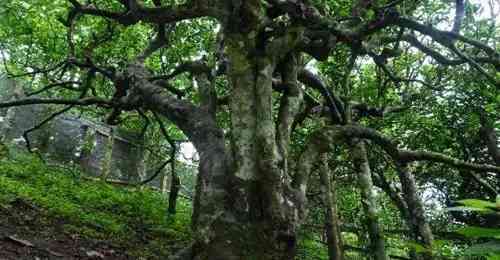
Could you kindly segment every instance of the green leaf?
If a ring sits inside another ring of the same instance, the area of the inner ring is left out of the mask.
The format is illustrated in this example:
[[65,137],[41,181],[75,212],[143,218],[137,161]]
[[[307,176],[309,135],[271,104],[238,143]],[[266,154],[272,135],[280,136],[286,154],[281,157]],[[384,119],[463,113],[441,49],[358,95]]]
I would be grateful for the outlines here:
[[485,110],[489,113],[494,113],[496,109],[496,104],[488,104],[485,106]]
[[467,199],[458,201],[460,203],[466,206],[474,207],[479,208],[491,207],[495,207],[497,206],[493,203],[488,201],[477,199]]
[[366,19],[369,20],[373,20],[375,17],[375,13],[374,11],[370,9],[370,11],[369,9],[366,13]]
[[500,229],[496,228],[492,228],[472,227],[465,227],[455,231],[458,233],[467,237],[473,237],[480,238],[478,237],[489,238],[500,238]]
[[486,214],[495,213],[495,211],[490,209],[480,208],[469,207],[461,206],[456,206],[458,207],[453,207],[447,208],[447,211],[471,211],[480,212]]
[[491,255],[486,258],[489,260],[500,260],[500,254],[493,254],[495,255]]
[[406,243],[407,246],[413,248],[417,253],[421,253],[429,251],[429,249],[425,247],[421,244],[414,241],[411,241]]
[[495,203],[483,200],[475,199],[464,199],[466,200],[461,200],[457,202],[465,206],[463,207],[456,207],[448,209],[450,210],[461,210],[459,209],[466,210],[476,211],[491,212],[495,212],[496,207],[497,209],[497,204]]
[[498,258],[500,251],[500,242],[496,241],[490,241],[492,242],[483,243],[474,245],[465,250],[464,254],[469,255],[486,255],[495,254],[491,256],[494,258],[487,258],[490,259],[500,259],[500,258]]

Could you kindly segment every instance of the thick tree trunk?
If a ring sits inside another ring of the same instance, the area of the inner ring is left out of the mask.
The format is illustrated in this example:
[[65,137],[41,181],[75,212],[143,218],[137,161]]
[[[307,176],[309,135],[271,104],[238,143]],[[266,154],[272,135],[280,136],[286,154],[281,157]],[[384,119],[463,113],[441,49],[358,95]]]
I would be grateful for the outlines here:
[[[196,229],[208,230],[202,236],[207,236],[207,244],[200,244],[196,259],[261,259],[266,260],[293,259],[295,254],[296,240],[296,230],[299,223],[299,203],[290,185],[291,180],[287,170],[285,157],[288,147],[290,120],[282,122],[286,129],[280,132],[284,136],[278,136],[273,116],[272,81],[278,59],[258,55],[257,42],[252,35],[229,32],[225,35],[225,53],[229,62],[227,74],[232,90],[230,102],[231,116],[231,146],[225,156],[232,159],[225,169],[226,186],[219,191],[223,198],[207,198],[203,191],[212,185],[212,180],[198,181],[197,198],[194,206],[197,210],[194,217]],[[201,164],[211,164],[219,160],[211,153],[200,157]],[[209,207],[203,207],[202,203],[209,203],[225,205],[221,212],[216,213]],[[298,107],[292,96],[287,103],[292,109]],[[287,75],[285,79],[296,80],[296,75]],[[207,173],[200,176],[213,174],[213,169],[207,169]],[[296,69],[292,69],[290,73],[296,73]],[[204,170],[200,164],[200,174]]]
[[365,214],[365,219],[370,240],[370,247],[374,260],[387,260],[388,258],[385,251],[385,242],[381,232],[378,219],[378,210],[371,173],[371,170],[368,162],[366,150],[364,142],[360,140],[351,140],[351,156],[357,172],[359,185],[360,186],[362,202]]
[[[207,77],[197,77],[201,107],[169,97],[166,93],[144,80],[148,78],[144,69],[131,68],[130,74],[136,74],[134,84],[141,93],[144,105],[173,121],[188,137],[200,154],[200,163],[193,208],[193,227],[196,239],[190,258],[202,260],[211,259],[223,260],[250,259],[289,260],[295,258],[296,232],[305,202],[297,191],[291,187],[291,176],[288,172],[287,158],[291,123],[300,106],[301,90],[296,84],[297,60],[291,52],[295,45],[288,42],[298,38],[299,31],[294,31],[270,42],[264,42],[257,35],[265,21],[265,11],[260,0],[238,1],[228,9],[234,13],[223,22],[224,42],[224,55],[228,62],[226,74],[230,85],[231,141],[227,148],[222,131],[217,127],[214,106],[216,97]],[[283,96],[279,123],[273,119],[273,75],[276,71],[280,73],[283,81],[287,86],[287,93]]]
[[226,36],[226,48],[230,63],[228,73],[232,89],[231,107],[233,170],[232,196],[234,200],[231,206],[240,223],[241,229],[230,235],[240,237],[242,243],[240,252],[245,252],[249,255],[240,255],[238,259],[292,259],[295,252],[297,219],[295,211],[296,207],[293,197],[286,194],[289,181],[284,173],[284,168],[280,160],[272,111],[272,74],[276,65],[273,61],[267,58],[253,57],[250,50],[254,50],[254,40],[242,35],[237,34]]
[[234,210],[234,205],[239,199],[231,188],[239,185],[234,180],[230,157],[225,146],[224,134],[208,111],[207,104],[203,104],[199,107],[185,101],[174,98],[160,88],[147,80],[151,77],[149,73],[142,65],[132,64],[127,71],[130,79],[131,93],[127,98],[129,103],[142,102],[146,108],[164,116],[175,123],[186,135],[194,145],[200,156],[200,161],[195,195],[194,199],[192,223],[195,233],[196,241],[190,250],[183,252],[181,259],[219,259],[223,260],[246,259],[241,255],[246,253],[246,245],[245,241],[250,235],[245,236],[248,226],[241,223],[247,223]]
[[323,200],[325,204],[325,225],[327,238],[329,257],[330,260],[344,260],[342,239],[339,227],[339,221],[336,203],[336,197],[335,182],[330,181],[330,170],[328,166],[328,157],[324,153],[321,158],[320,171],[320,176],[322,187],[323,196],[324,196]]

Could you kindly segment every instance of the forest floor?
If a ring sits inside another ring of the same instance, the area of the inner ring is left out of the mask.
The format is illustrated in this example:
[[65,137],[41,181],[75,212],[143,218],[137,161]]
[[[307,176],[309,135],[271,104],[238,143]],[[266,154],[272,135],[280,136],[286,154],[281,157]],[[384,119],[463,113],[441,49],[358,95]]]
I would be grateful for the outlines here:
[[[167,214],[167,201],[164,195],[150,188],[133,186],[128,187],[116,186],[101,181],[89,180],[78,170],[65,166],[48,166],[33,156],[22,154],[9,159],[0,159],[0,260],[91,259],[166,259],[171,255],[191,243],[192,234],[190,229],[191,201],[180,197],[177,202],[177,212],[174,216]],[[327,249],[313,238],[309,239],[305,237],[299,243],[297,260],[312,260],[327,259]]]
[[66,231],[63,227],[67,222],[63,219],[47,218],[43,213],[41,209],[29,202],[21,199],[17,199],[6,205],[0,205],[0,259],[99,259],[130,259],[131,257],[124,248],[121,248],[104,241],[83,237],[78,233]]
[[132,187],[116,187],[102,182],[84,180],[77,171],[47,166],[33,158],[18,158],[14,160],[0,160],[0,260],[39,259],[165,259],[174,252],[188,244],[191,237],[189,226],[190,206],[188,201],[179,201],[178,213],[174,216],[169,216],[166,212],[167,202],[161,194],[148,188]]

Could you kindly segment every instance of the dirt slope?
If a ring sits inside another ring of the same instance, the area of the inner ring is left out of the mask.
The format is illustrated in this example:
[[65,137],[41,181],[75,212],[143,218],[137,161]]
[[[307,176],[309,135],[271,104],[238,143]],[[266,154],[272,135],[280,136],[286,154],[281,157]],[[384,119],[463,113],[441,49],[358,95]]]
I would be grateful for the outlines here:
[[27,259],[126,259],[134,259],[126,254],[123,249],[114,247],[103,241],[84,239],[78,234],[69,233],[62,228],[65,223],[64,220],[48,219],[44,216],[43,211],[27,201],[16,199],[8,205],[0,205],[0,259],[16,260]]

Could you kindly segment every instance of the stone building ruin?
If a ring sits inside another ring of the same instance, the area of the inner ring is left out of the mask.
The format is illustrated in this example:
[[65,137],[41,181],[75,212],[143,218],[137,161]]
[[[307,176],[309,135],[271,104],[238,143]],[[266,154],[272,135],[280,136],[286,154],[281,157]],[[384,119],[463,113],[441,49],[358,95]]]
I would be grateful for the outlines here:
[[[134,183],[144,179],[147,172],[144,162],[144,152],[142,146],[143,141],[139,134],[125,131],[118,128],[71,115],[61,115],[39,129],[30,133],[28,138],[33,149],[42,154],[49,160],[79,166],[88,174],[95,177],[104,177]],[[18,149],[25,149],[26,143],[22,135],[25,131],[37,125],[53,111],[52,107],[48,105],[29,105],[31,106],[14,107],[7,109],[0,109],[0,135],[4,143],[12,145]],[[24,96],[22,88],[18,87],[15,82],[0,77],[0,101],[6,101],[20,98]]]

